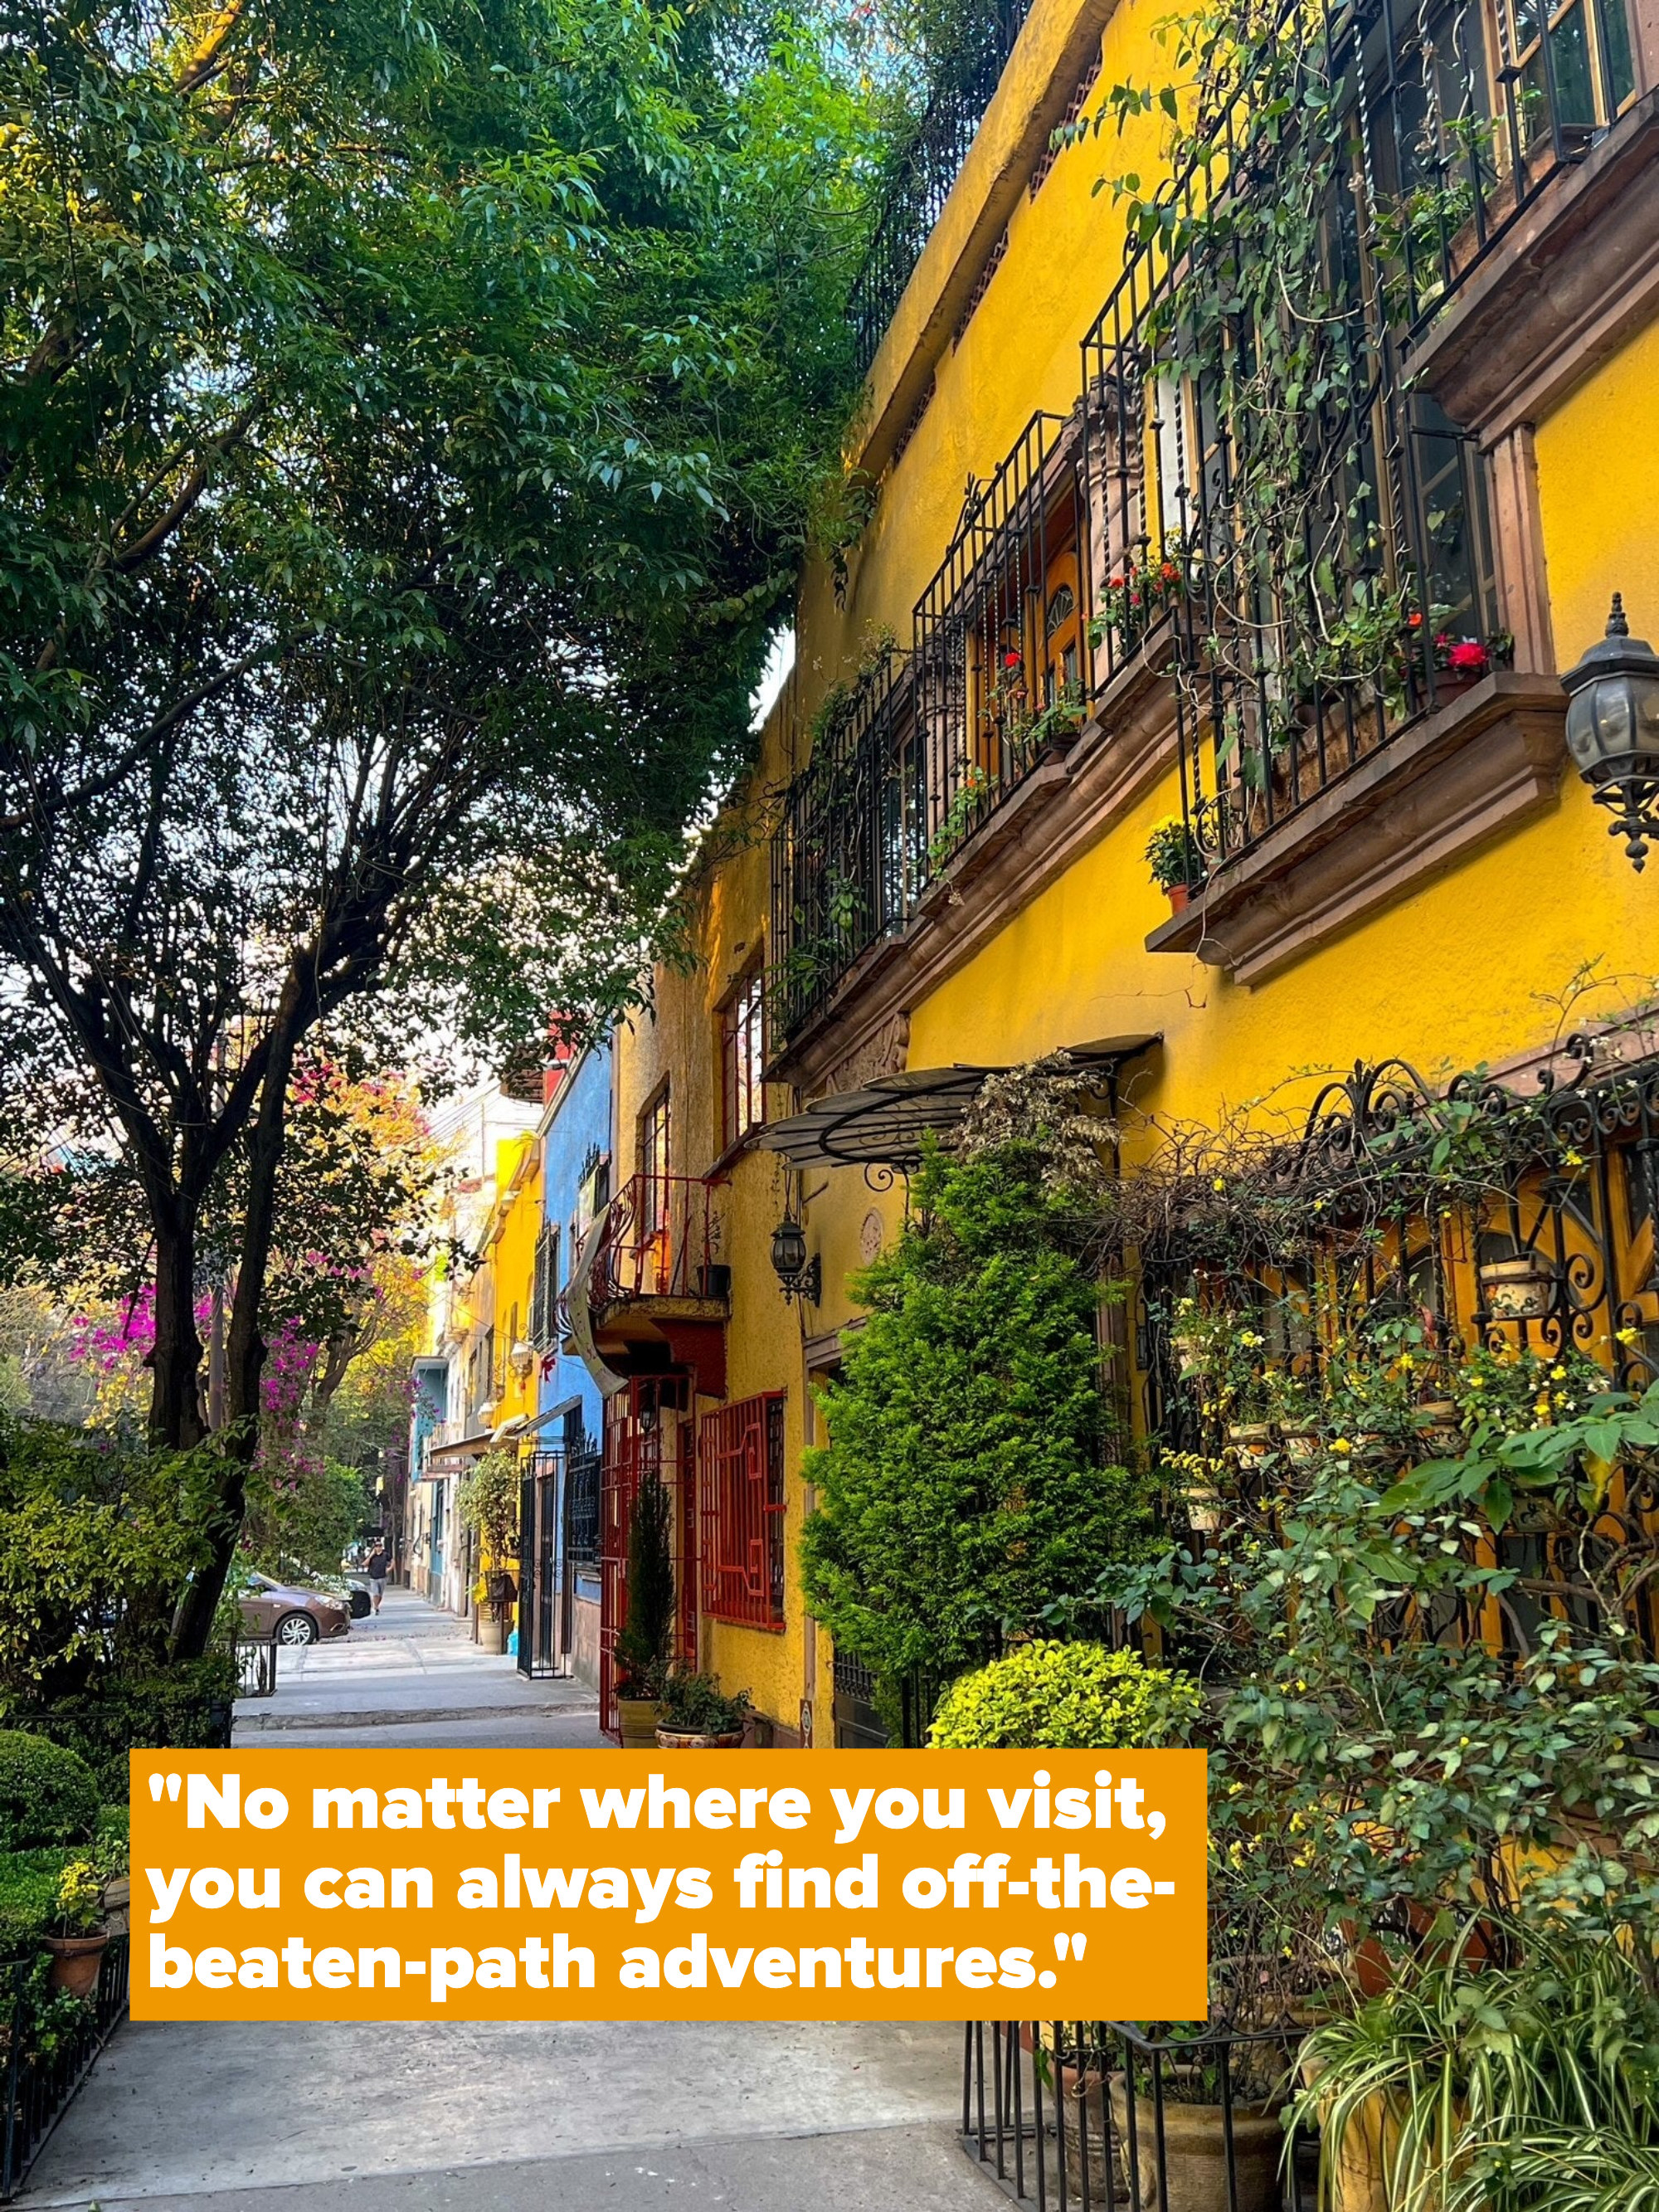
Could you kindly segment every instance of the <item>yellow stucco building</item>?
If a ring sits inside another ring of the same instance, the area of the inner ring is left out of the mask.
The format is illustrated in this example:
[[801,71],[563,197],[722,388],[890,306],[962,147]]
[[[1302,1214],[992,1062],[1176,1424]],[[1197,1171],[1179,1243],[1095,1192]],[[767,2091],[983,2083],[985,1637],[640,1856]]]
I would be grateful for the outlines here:
[[[846,1279],[893,1233],[921,1121],[949,1122],[962,1069],[1001,1068],[1060,1048],[1094,1054],[1119,1103],[1128,1153],[1173,1122],[1297,1112],[1325,1080],[1403,1060],[1430,1090],[1478,1066],[1520,1091],[1593,1076],[1596,1059],[1561,1050],[1654,998],[1659,953],[1655,871],[1639,874],[1568,754],[1563,672],[1601,637],[1617,591],[1637,635],[1659,633],[1659,22],[1620,0],[1575,0],[1550,58],[1506,6],[1296,21],[1340,119],[1302,264],[1326,287],[1326,332],[1299,355],[1291,301],[1280,354],[1315,366],[1329,388],[1300,418],[1304,472],[1264,489],[1260,427],[1302,401],[1269,387],[1273,353],[1201,308],[1241,193],[1295,198],[1273,170],[1297,145],[1165,185],[1182,222],[1127,247],[1129,222],[1182,149],[1158,102],[1059,152],[1054,134],[1118,86],[1170,80],[1155,0],[1039,0],[1009,11],[969,146],[919,146],[854,298],[869,379],[847,461],[867,513],[854,542],[801,577],[794,671],[765,724],[759,762],[694,885],[697,965],[655,977],[655,1010],[617,1040],[615,1156],[650,1221],[691,1253],[678,1321],[710,1331],[693,1357],[656,1344],[679,1440],[690,1654],[755,1698],[772,1741],[860,1742],[875,1729],[867,1688],[805,1618],[794,1573],[813,1388],[859,1319]],[[1634,1168],[1585,1212],[1607,1272],[1598,1343],[1659,1322],[1648,1277],[1625,1264],[1653,1226]],[[787,1301],[772,1261],[775,1230],[798,1223],[817,1279]],[[1176,858],[1171,889],[1148,867],[1158,829]],[[1249,84],[1228,125],[1248,146]],[[1345,1096],[1356,1113],[1377,1103],[1363,1077]],[[1145,1345],[1121,1351],[1137,1389]]]

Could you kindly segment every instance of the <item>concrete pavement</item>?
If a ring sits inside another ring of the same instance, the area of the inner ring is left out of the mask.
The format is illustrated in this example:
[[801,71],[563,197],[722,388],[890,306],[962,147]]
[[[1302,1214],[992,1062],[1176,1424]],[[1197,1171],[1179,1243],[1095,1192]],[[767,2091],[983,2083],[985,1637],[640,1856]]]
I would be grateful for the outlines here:
[[468,1625],[432,1607],[412,1591],[389,1589],[380,1613],[354,1624],[345,1639],[279,1650],[275,1696],[239,1700],[235,1711],[236,1741],[292,1747],[369,1741],[440,1747],[597,1747],[600,1743],[594,1693],[579,1681],[528,1681],[512,1657],[488,1653],[471,1641]]
[[[790,2207],[793,2212],[993,2212],[1001,2193],[954,2145],[961,2099],[961,2031],[950,2026],[734,2023],[586,2023],[550,2019],[501,2025],[459,2022],[127,2026],[114,2038],[36,2166],[21,2205],[87,2212],[668,2212],[669,2206]],[[526,1684],[510,1661],[483,1654],[459,1625],[408,1592],[388,1592],[385,1610],[339,1643],[281,1653],[276,1697],[238,1705],[237,1741],[290,1749],[338,1745],[534,1748],[597,1745],[596,1702],[579,1684]]]

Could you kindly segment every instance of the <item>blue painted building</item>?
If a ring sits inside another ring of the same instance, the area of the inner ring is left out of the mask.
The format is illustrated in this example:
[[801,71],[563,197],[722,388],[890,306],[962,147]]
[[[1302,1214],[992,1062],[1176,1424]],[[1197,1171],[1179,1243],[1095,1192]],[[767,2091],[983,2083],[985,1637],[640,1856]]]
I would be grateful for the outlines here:
[[562,1474],[555,1576],[559,1595],[558,1648],[583,1678],[597,1683],[600,1595],[599,1559],[600,1466],[604,1436],[604,1400],[581,1360],[562,1351],[556,1309],[582,1237],[613,1193],[613,1052],[609,1040],[586,1047],[565,1070],[544,1113],[542,1130],[544,1224],[538,1265],[535,1308],[541,1365],[538,1405],[541,1443],[560,1454]]

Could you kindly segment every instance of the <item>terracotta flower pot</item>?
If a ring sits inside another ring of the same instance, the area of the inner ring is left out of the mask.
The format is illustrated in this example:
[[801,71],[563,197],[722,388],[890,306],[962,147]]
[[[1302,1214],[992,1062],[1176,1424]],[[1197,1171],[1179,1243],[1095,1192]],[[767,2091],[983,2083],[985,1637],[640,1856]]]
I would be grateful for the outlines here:
[[1279,2166],[1285,2139],[1278,2112],[1235,2103],[1231,2116],[1234,2192],[1230,2197],[1223,2107],[1164,2101],[1161,2157],[1154,2102],[1149,2094],[1137,2094],[1135,2100],[1138,2202],[1132,2190],[1127,2148],[1128,2100],[1124,2076],[1118,2073],[1110,2083],[1114,2123],[1121,2148],[1121,2164],[1132,2212],[1277,2212],[1280,2203]]
[[624,1749],[657,1748],[658,1700],[653,1698],[643,1698],[618,1696],[617,1702],[621,1738],[621,1747]]
[[667,1749],[740,1748],[744,1740],[743,1729],[715,1734],[709,1734],[678,1729],[659,1724],[655,1730],[654,1739],[657,1747]]
[[1180,914],[1187,909],[1190,902],[1191,892],[1189,885],[1183,884],[1176,884],[1166,886],[1172,915]]
[[53,1960],[49,1980],[53,1987],[77,1998],[88,1998],[96,1989],[101,1959],[109,1940],[108,1930],[100,1930],[88,1936],[45,1938],[45,1947]]

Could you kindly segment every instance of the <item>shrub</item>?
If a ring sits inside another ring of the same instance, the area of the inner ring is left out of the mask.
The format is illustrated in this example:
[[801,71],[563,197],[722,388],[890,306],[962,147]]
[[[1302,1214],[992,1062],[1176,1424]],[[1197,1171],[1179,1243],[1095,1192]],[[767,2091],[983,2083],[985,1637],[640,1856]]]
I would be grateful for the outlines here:
[[212,1653],[198,1661],[102,1677],[96,1686],[44,1711],[13,1716],[26,1721],[32,1733],[76,1752],[92,1771],[97,1796],[107,1804],[125,1802],[128,1789],[128,1753],[132,1748],[212,1749],[228,1747],[231,1712],[237,1686],[234,1663],[228,1654]]
[[1202,1708],[1202,1692],[1192,1678],[1147,1664],[1132,1651],[1112,1651],[1099,1644],[1037,1642],[1025,1644],[957,1681],[940,1700],[930,1735],[931,1747],[948,1749],[1146,1749],[1185,1743]]
[[9,1851],[84,1842],[90,1838],[99,1810],[100,1795],[93,1773],[85,1762],[72,1751],[37,1735],[14,1729],[0,1731],[0,1849]]
[[629,1528],[626,1620],[616,1642],[616,1657],[621,1695],[648,1698],[661,1695],[674,1628],[673,1504],[659,1478],[652,1472],[641,1481],[634,1504]]
[[665,1728],[689,1734],[717,1735],[733,1733],[742,1729],[751,1702],[746,1691],[730,1697],[723,1693],[714,1676],[678,1668],[668,1675],[659,1709],[660,1723]]
[[1102,1390],[1097,1316],[1103,1291],[1090,1255],[1071,1249],[1077,1202],[1053,1177],[1044,1145],[1006,1141],[971,1158],[930,1154],[915,1183],[915,1214],[896,1247],[854,1280],[854,1295],[870,1310],[864,1328],[847,1339],[842,1374],[819,1394],[830,1440],[804,1463],[820,1504],[802,1533],[800,1553],[804,1595],[842,1653],[860,1658],[890,1686],[916,1669],[940,1678],[981,1661],[1007,1632],[1041,1632],[1057,1603],[1083,1600],[1107,1565],[1146,1554],[1154,1485],[1146,1474],[1114,1463],[1115,1431]]
[[59,1887],[66,1868],[79,1856],[74,1848],[60,1848],[0,1853],[0,1963],[27,1956],[52,1929],[57,1917]]

